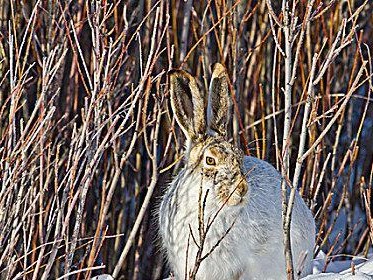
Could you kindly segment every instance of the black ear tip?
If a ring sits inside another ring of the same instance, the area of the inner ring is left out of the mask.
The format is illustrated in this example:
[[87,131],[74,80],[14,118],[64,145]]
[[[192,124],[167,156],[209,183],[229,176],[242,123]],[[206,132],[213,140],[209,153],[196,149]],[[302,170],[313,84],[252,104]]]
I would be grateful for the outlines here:
[[183,76],[182,73],[182,71],[181,70],[173,69],[168,72],[168,77],[169,75],[170,79],[173,79]]
[[176,69],[172,69],[168,71],[168,74],[169,76],[174,75],[180,72],[180,70]]
[[168,76],[170,77],[171,81],[179,80],[180,81],[189,82],[193,80],[193,76],[187,72],[182,70],[174,69],[173,69],[168,72]]
[[184,76],[186,75],[183,75],[183,71],[181,70],[173,69],[168,72],[168,75],[171,82],[173,81],[180,80],[180,79],[184,80]]

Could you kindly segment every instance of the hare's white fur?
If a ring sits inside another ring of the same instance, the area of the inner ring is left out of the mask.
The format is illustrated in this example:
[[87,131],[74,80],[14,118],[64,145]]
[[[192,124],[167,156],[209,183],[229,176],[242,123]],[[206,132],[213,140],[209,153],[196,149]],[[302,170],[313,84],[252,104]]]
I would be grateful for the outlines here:
[[[244,169],[248,171],[247,179],[249,187],[247,202],[236,206],[224,206],[212,225],[205,243],[205,252],[209,252],[230,227],[234,223],[230,231],[222,240],[215,250],[202,262],[197,274],[197,279],[246,279],[286,279],[282,225],[281,212],[281,182],[282,178],[275,168],[266,162],[256,158],[245,156],[244,161]],[[184,279],[186,263],[186,254],[190,232],[190,226],[194,235],[198,240],[198,203],[200,187],[202,176],[196,172],[190,173],[184,168],[171,184],[161,204],[159,215],[160,229],[164,247],[168,253],[168,261],[176,279]],[[291,239],[294,262],[294,268],[301,268],[300,260],[303,254],[307,253],[302,272],[302,276],[311,273],[311,262],[313,254],[315,231],[314,218],[300,196],[296,193],[291,228]],[[213,186],[203,185],[203,193],[210,189],[207,199],[205,217],[213,216],[221,205],[214,201]],[[188,270],[193,268],[197,249],[192,238],[189,238],[189,248],[187,265]]]
[[[159,223],[163,246],[167,253],[167,258],[172,272],[177,280],[182,280],[194,267],[198,248],[195,243],[199,243],[199,222],[200,192],[206,200],[204,204],[205,208],[203,213],[205,225],[216,215],[215,219],[206,235],[202,256],[214,249],[201,263],[195,279],[247,280],[252,279],[286,279],[281,210],[282,206],[281,187],[282,177],[274,167],[268,163],[253,157],[241,156],[241,165],[239,169],[247,181],[248,191],[242,198],[241,202],[235,205],[224,205],[217,198],[217,190],[212,180],[207,180],[203,174],[203,164],[191,164],[190,151],[193,141],[188,139],[186,164],[173,181],[164,195],[159,211]],[[311,212],[297,192],[295,199],[291,225],[291,237],[292,251],[295,271],[300,270],[302,276],[306,275],[311,272],[311,262],[313,254],[315,231],[315,223]],[[178,123],[183,126],[183,121],[179,119]],[[203,140],[199,145],[203,146]]]

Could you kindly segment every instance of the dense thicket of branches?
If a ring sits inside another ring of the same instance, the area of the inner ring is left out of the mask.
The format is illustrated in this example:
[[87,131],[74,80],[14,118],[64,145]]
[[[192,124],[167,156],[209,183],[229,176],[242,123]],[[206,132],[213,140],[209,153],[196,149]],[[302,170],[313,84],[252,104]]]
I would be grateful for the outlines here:
[[318,229],[317,243],[328,256],[367,254],[373,242],[373,225],[371,221],[371,193],[373,170],[373,144],[372,70],[373,6],[371,1],[329,1],[311,0],[289,1],[287,6],[281,6],[281,1],[227,0],[198,1],[160,0],[65,1],[59,0],[4,1],[0,2],[0,276],[5,279],[48,279],[69,275],[73,278],[82,279],[98,273],[113,273],[125,279],[159,279],[169,274],[157,245],[156,208],[165,187],[182,164],[183,140],[170,111],[167,72],[172,68],[182,68],[201,78],[201,89],[207,89],[212,64],[219,61],[228,68],[234,105],[232,137],[246,152],[273,163],[293,185],[297,186],[316,217]]

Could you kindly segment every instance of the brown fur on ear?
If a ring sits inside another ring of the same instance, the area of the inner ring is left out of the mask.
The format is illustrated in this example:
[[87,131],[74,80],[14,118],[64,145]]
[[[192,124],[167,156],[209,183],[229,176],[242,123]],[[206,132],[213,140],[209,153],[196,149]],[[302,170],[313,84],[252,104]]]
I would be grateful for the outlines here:
[[221,136],[227,136],[227,128],[229,120],[231,103],[230,100],[228,82],[228,75],[224,66],[217,62],[214,66],[211,80],[209,89],[208,108],[207,112],[208,128],[210,133],[216,133]]
[[195,140],[205,134],[206,130],[205,111],[205,104],[204,97],[200,90],[194,77],[185,71],[178,70],[170,71],[170,82],[171,104],[176,120],[188,139]]

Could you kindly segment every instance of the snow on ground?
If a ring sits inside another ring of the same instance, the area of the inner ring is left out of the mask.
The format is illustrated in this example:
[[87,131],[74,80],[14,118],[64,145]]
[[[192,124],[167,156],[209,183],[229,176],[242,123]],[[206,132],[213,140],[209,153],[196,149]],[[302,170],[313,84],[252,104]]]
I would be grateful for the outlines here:
[[[326,280],[337,280],[341,279],[346,280],[363,280],[367,279],[372,280],[373,278],[373,256],[368,260],[361,258],[356,257],[351,260],[347,261],[338,261],[332,262],[328,265],[325,273],[321,273],[325,265],[325,255],[321,250],[319,254],[313,261],[313,274],[301,279],[304,280],[313,280],[317,279]],[[352,261],[355,264],[354,273],[352,272],[351,265]]]
[[114,279],[111,275],[107,274],[101,274],[103,275],[99,275],[91,278],[91,280],[114,280]]
[[[321,250],[317,257],[313,261],[313,274],[305,277],[300,280],[304,280],[345,280],[373,280],[373,253],[369,260],[362,258],[355,257],[351,260],[345,261],[335,261],[328,264],[327,268],[325,273],[321,273],[325,265],[325,254]],[[105,274],[96,276],[90,279],[92,280],[114,280],[111,275]],[[353,275],[351,267],[352,262],[355,264],[354,275]],[[172,278],[168,278],[163,280],[168,280]]]

